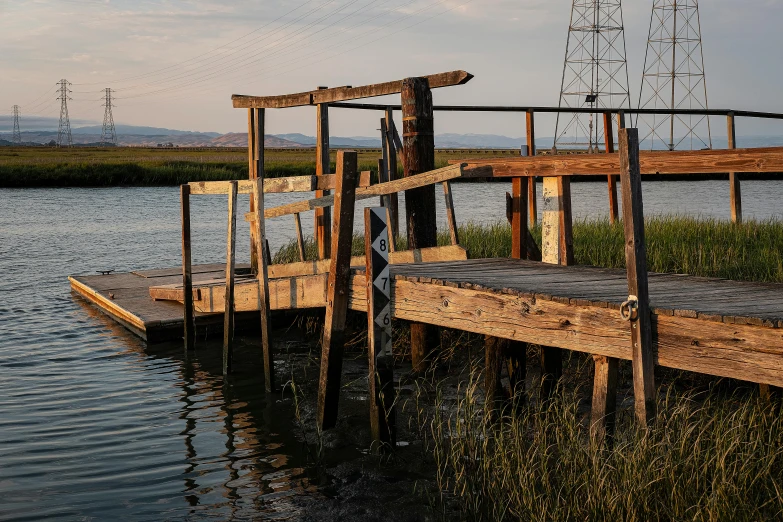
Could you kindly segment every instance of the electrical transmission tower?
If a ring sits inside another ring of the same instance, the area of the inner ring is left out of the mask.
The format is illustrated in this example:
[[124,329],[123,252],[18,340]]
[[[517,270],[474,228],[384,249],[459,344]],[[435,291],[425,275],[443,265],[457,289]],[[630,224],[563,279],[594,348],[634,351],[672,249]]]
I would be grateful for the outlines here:
[[116,146],[117,140],[112,110],[111,88],[105,88],[105,101],[104,105],[105,109],[103,125],[102,130],[101,141],[102,145],[111,144]]
[[19,121],[19,106],[14,104],[13,109],[13,127],[12,142],[18,144],[22,143]]
[[598,124],[601,108],[630,108],[625,40],[621,0],[573,0],[563,71],[559,104],[559,108],[589,108],[596,111],[585,114],[558,113],[555,132],[555,151],[558,147],[573,148],[587,148],[589,152],[598,151],[599,143],[603,144],[604,129]]
[[[708,106],[699,14],[697,0],[654,0],[653,5],[638,108],[690,109],[707,110]],[[645,146],[649,143],[651,149],[712,148],[709,117],[698,115],[673,115],[642,117],[646,125],[642,140]]]
[[73,146],[67,104],[70,92],[69,86],[72,85],[67,80],[63,79],[59,82],[60,86],[60,94],[57,99],[61,101],[61,110],[58,130],[57,145],[59,147],[65,146],[71,147]]

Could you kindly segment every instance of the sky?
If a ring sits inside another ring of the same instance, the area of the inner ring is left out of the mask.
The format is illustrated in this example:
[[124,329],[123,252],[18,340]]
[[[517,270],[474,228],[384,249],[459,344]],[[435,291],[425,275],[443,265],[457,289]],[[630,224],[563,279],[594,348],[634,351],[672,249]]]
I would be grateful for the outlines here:
[[[0,114],[7,115],[15,103],[21,106],[22,122],[56,121],[60,110],[55,83],[63,77],[72,83],[69,106],[72,127],[103,121],[103,88],[114,88],[115,123],[226,133],[246,131],[246,111],[231,108],[231,94],[273,95],[310,90],[320,86],[360,85],[460,69],[476,76],[468,85],[433,90],[435,104],[557,105],[571,5],[569,0],[289,0],[0,0]],[[710,107],[783,112],[783,30],[783,0],[716,0],[700,3],[704,58]],[[652,1],[625,1],[623,8],[631,97],[635,104],[639,94]],[[438,113],[435,132],[524,135],[524,119],[519,115]],[[377,133],[379,113],[332,109],[330,116],[331,133],[340,136],[371,136]],[[267,133],[315,133],[315,109],[305,108],[267,111]],[[738,134],[783,134],[783,122],[739,120]],[[538,119],[538,136],[552,136],[554,123],[543,116]],[[8,127],[8,116],[0,116],[0,131]],[[721,121],[714,134],[726,136]],[[373,101],[398,102],[398,96]]]

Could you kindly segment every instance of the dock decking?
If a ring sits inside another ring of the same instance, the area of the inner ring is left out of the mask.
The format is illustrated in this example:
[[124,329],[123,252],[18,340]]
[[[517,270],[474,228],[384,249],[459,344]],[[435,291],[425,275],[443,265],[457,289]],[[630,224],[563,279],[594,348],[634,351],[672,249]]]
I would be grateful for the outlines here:
[[[628,339],[628,323],[620,316],[619,305],[627,299],[627,278],[625,270],[575,266],[568,267],[515,259],[479,259],[446,262],[392,265],[392,316],[397,319],[442,326],[498,337],[628,360],[632,358]],[[783,386],[783,285],[741,282],[691,276],[650,273],[649,278],[650,303],[653,313],[653,337],[657,365]],[[71,277],[72,289],[94,303],[150,343],[182,336],[183,324],[181,275],[177,269]],[[317,274],[269,279],[269,300],[272,310],[326,307],[327,274]],[[194,295],[198,325],[214,324],[217,332],[221,330],[225,285],[223,264],[194,266]],[[249,312],[257,310],[258,279],[239,276],[236,281],[236,310]],[[348,306],[355,311],[366,311],[366,286],[363,269],[353,268]],[[180,289],[167,300],[151,300],[150,289],[166,285]]]

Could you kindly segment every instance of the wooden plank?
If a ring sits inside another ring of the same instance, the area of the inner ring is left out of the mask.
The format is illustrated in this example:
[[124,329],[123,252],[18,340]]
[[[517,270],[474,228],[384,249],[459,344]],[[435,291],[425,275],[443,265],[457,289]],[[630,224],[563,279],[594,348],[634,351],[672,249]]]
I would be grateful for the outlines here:
[[[366,188],[361,188],[355,191],[357,200],[367,199],[373,197],[424,187],[463,176],[462,165],[453,165],[414,176],[385,183],[376,184]],[[315,209],[329,207],[334,205],[334,197],[332,195],[283,205],[265,210],[266,219],[304,212]],[[252,219],[254,215],[250,214],[245,219]]]
[[[270,394],[275,388],[275,378],[273,354],[270,337],[271,333],[271,313],[269,301],[269,291],[267,253],[268,249],[265,230],[265,219],[258,219],[251,225],[257,239],[256,246],[256,257],[258,264],[257,274],[258,282],[258,298],[261,328],[262,357],[264,366],[265,390]],[[253,197],[258,213],[263,215],[265,209],[263,185],[265,176],[263,158],[262,153],[256,162],[257,177],[254,184]],[[260,142],[263,137],[263,131],[264,109],[255,109],[256,127],[256,150],[263,150]]]
[[[724,174],[728,172],[771,173],[783,173],[783,147],[722,150],[676,151],[645,151],[640,153],[640,171],[641,175],[656,174]],[[466,170],[479,167],[492,167],[493,171],[492,177],[547,176],[602,176],[620,174],[620,161],[618,153],[612,154],[581,154],[550,156],[489,158],[450,160],[449,164],[468,163]]]
[[[390,252],[390,260],[392,264],[429,263],[447,261],[454,261],[467,259],[467,251],[461,246],[450,245],[446,246],[403,251]],[[321,260],[273,265],[269,265],[269,278],[279,278],[326,273],[330,270],[331,260]],[[351,266],[365,266],[365,260],[363,256],[353,256],[350,262]]]
[[[732,222],[737,223],[742,223],[742,217],[741,190],[739,175],[733,171],[729,173],[730,193],[731,215]],[[728,149],[736,149],[736,131],[734,114],[730,113],[727,117],[727,125]]]
[[[395,94],[401,93],[403,86],[403,81],[395,81],[356,87],[347,86],[278,96],[260,96],[232,95],[233,108],[281,108],[330,103]],[[452,71],[446,73],[442,73],[426,76],[430,88],[436,88],[466,84],[474,76],[464,71]]]
[[593,355],[594,363],[594,376],[591,415],[590,436],[593,443],[600,446],[611,440],[614,436],[619,359],[600,355]]
[[[316,108],[317,127],[316,132],[316,178],[330,173],[330,157],[328,105],[318,104]],[[316,244],[318,259],[326,259],[330,258],[331,209],[327,206],[314,207],[314,236]],[[316,190],[315,199],[329,196],[329,190]]]
[[[408,78],[402,81],[401,90],[404,160],[404,181],[414,179],[421,180],[433,172],[435,167],[434,119],[431,86],[428,78]],[[437,222],[434,186],[428,184],[405,189],[406,225],[408,248],[413,249],[432,247],[437,246]],[[410,327],[411,335],[411,354],[414,372],[421,372],[427,369],[428,360],[431,360],[440,340],[440,334],[426,324],[411,323]]]
[[233,354],[233,344],[235,320],[234,315],[235,258],[236,244],[236,214],[237,192],[237,181],[229,182],[228,209],[228,223],[225,280],[226,280],[224,322],[223,357],[223,376],[227,375],[232,372]]
[[181,185],[180,189],[181,207],[182,237],[182,274],[184,303],[183,312],[183,321],[184,329],[183,334],[186,350],[193,350],[195,347],[195,326],[193,306],[192,271],[190,206],[189,196],[191,188],[187,185]]
[[365,227],[365,272],[368,332],[369,386],[371,431],[376,449],[381,449],[385,444],[393,448],[396,443],[396,413],[394,407],[395,397],[393,367],[392,338],[391,291],[392,281],[388,272],[391,234],[386,222],[387,212],[386,207],[368,208],[364,211]]
[[294,213],[295,222],[295,226],[297,234],[297,244],[300,260],[300,262],[306,262],[304,239],[300,215],[299,213]]
[[450,182],[446,180],[443,184],[447,221],[449,229],[451,242],[452,245],[459,245],[458,226],[456,220],[453,200]]
[[[290,177],[285,177],[265,179],[264,184],[264,193],[276,193],[309,192],[317,189],[316,176],[292,176]],[[231,181],[217,181],[209,182],[201,181],[199,182],[189,182],[191,189],[191,195],[209,195],[228,194],[230,189],[229,185]],[[239,194],[252,194],[253,179],[244,180],[237,180]]]
[[[614,224],[618,220],[619,216],[617,189],[617,176],[609,174],[607,177],[609,204],[609,211],[610,223]],[[609,154],[614,153],[614,142],[612,116],[610,112],[603,112],[604,128],[605,152]]]
[[337,186],[335,192],[335,221],[333,225],[332,244],[332,256],[328,282],[326,314],[323,337],[318,399],[317,422],[319,429],[328,429],[336,426],[339,398],[346,319],[348,309],[350,274],[350,264],[354,216],[357,167],[357,153],[352,151],[339,151],[337,157]]
[[641,179],[639,171],[639,152],[638,131],[634,129],[621,129],[619,134],[623,220],[625,235],[625,253],[629,296],[635,296],[637,311],[630,321],[635,408],[637,422],[645,426],[652,422],[655,416],[654,351],[653,353],[651,314],[649,302],[649,295]]
[[[528,110],[526,113],[526,132],[527,156],[536,156],[535,133],[535,128],[534,111]],[[528,219],[529,226],[535,226],[538,221],[537,201],[536,192],[536,182],[533,178],[528,186],[528,194],[527,201],[529,214]]]

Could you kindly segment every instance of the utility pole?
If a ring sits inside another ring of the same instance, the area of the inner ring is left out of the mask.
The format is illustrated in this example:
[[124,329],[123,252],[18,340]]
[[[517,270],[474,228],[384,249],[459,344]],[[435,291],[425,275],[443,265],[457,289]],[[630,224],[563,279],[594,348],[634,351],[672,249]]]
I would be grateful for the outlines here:
[[555,132],[555,150],[560,147],[579,149],[586,149],[590,152],[599,152],[599,145],[604,145],[603,115],[603,108],[630,108],[624,27],[621,0],[573,0],[564,62],[559,105],[559,109],[578,108],[596,109],[590,113],[558,113]]
[[112,111],[112,107],[111,88],[105,88],[105,101],[104,105],[105,109],[101,140],[101,144],[104,145],[110,144],[115,146],[117,145],[117,141],[115,128]]
[[60,94],[57,99],[61,101],[61,110],[58,131],[57,142],[57,146],[61,147],[65,146],[69,147],[73,147],[67,104],[70,92],[69,86],[72,85],[66,79],[62,79],[59,83],[60,87]]
[[[698,0],[654,0],[653,5],[638,108],[708,110],[708,105],[699,12]],[[710,122],[707,115],[673,115],[655,115],[643,117],[645,132],[641,141],[646,145],[649,140],[651,149],[669,149],[686,148],[691,149],[712,148]],[[636,128],[641,128],[637,116]]]
[[13,109],[13,113],[14,117],[13,124],[13,129],[12,142],[17,144],[21,144],[22,140],[21,139],[20,127],[19,122],[19,106],[14,104]]

